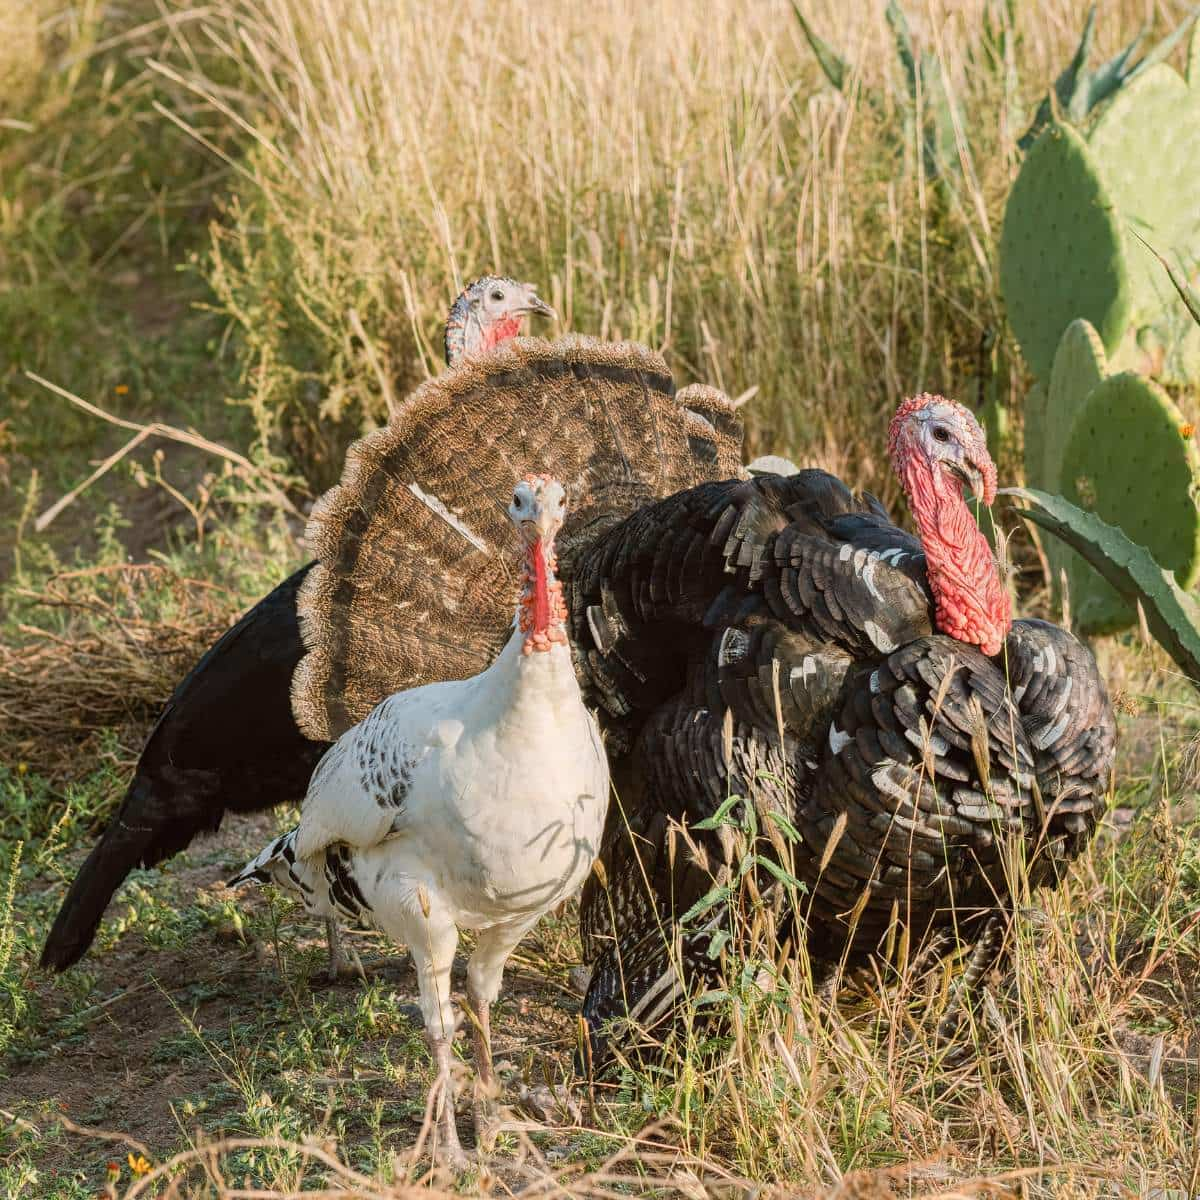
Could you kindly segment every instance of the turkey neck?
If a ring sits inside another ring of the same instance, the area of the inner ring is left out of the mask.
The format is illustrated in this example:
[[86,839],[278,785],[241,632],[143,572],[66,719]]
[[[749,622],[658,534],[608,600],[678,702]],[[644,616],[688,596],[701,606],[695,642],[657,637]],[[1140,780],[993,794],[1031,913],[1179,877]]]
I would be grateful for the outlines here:
[[569,716],[573,710],[568,702],[573,697],[581,705],[578,686],[564,624],[565,612],[560,585],[555,578],[556,561],[552,546],[539,539],[526,547],[514,631],[491,670],[503,677],[510,717],[528,721],[534,710],[546,710],[531,719],[543,720]]
[[991,549],[962,496],[962,485],[919,454],[910,454],[900,467],[901,482],[917,524],[926,557],[928,578],[936,608],[936,624],[939,631],[957,639],[980,647],[988,656],[998,653],[1011,626],[1009,598],[1001,583]]
[[539,541],[528,552],[526,570],[532,589],[532,634],[548,635],[550,624],[550,610],[548,570],[542,545]]
[[557,564],[552,540],[548,542],[538,538],[529,544],[526,549],[517,618],[518,630],[523,636],[522,652],[527,655],[548,652],[557,645],[567,646],[564,622],[566,614],[561,588],[554,575]]

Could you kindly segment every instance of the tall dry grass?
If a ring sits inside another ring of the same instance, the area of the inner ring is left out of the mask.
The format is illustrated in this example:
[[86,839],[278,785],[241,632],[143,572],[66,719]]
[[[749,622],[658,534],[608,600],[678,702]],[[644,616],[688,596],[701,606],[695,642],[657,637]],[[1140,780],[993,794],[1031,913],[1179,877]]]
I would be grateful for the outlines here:
[[[385,398],[439,369],[438,328],[448,302],[463,281],[491,267],[539,281],[571,329],[642,339],[666,351],[681,381],[701,377],[748,399],[752,445],[824,464],[887,494],[881,454],[883,420],[898,394],[931,387],[975,400],[980,383],[1019,399],[1022,371],[1007,349],[993,263],[1002,199],[1015,167],[1014,145],[1047,82],[1068,60],[1086,8],[1083,0],[911,4],[909,17],[959,105],[958,169],[948,183],[927,179],[881,1],[803,5],[811,24],[849,57],[855,82],[845,97],[825,85],[785,1],[600,0],[587,6],[465,0],[452,8],[426,0],[164,0],[120,6],[58,4],[67,21],[106,12],[105,41],[134,60],[129,96],[154,81],[137,121],[183,125],[220,160],[221,173],[203,177],[214,207],[206,274],[227,335],[213,353],[237,351],[242,389],[267,450],[291,452],[316,486],[338,473],[344,442],[385,414]],[[949,1061],[930,1035],[947,1003],[952,976],[903,964],[834,1007],[800,974],[764,990],[756,972],[739,982],[733,1037],[706,1058],[683,1052],[660,1073],[630,1069],[617,1096],[600,1096],[603,1120],[630,1133],[661,1112],[673,1113],[672,1137],[692,1158],[808,1193],[899,1194],[1149,1195],[1159,1186],[1194,1195],[1200,1183],[1195,1044],[1197,852],[1169,821],[1181,784],[1176,739],[1195,714],[1165,695],[1163,670],[1121,658],[1112,666],[1148,713],[1120,770],[1129,797],[1159,806],[1132,849],[1098,848],[1063,889],[1016,922],[1015,973],[977,1012],[963,1062]],[[1164,0],[1113,0],[1101,14],[1100,52],[1110,51],[1142,22],[1174,23],[1186,6]],[[989,67],[979,49],[984,8],[1009,35],[1005,59]],[[742,961],[767,960],[751,899]],[[854,1184],[854,1171],[890,1162],[916,1164],[892,1178]],[[586,1132],[554,1135],[567,1156],[587,1157]],[[325,1164],[325,1183],[373,1195],[344,1171]],[[86,89],[89,48],[62,65]],[[284,1172],[261,1181],[261,1195],[300,1186]],[[18,684],[46,675],[38,651]],[[89,712],[113,696],[79,691]],[[224,1149],[197,1154],[219,1169]]]
[[[909,6],[917,41],[932,52],[958,107],[958,168],[944,181],[927,180],[894,42],[878,0],[804,5],[809,21],[850,59],[855,84],[844,97],[824,83],[787,0],[547,5],[521,0],[502,8],[467,0],[451,9],[425,0],[217,0],[157,68],[211,108],[239,148],[225,220],[215,225],[210,279],[243,354],[245,396],[259,412],[261,432],[296,450],[315,484],[334,477],[345,440],[384,415],[386,390],[402,391],[438,368],[440,320],[462,281],[491,268],[538,280],[572,329],[639,339],[666,351],[682,379],[705,378],[737,396],[751,393],[751,449],[792,450],[888,491],[878,454],[883,416],[901,393],[930,388],[974,398],[983,379],[1007,398],[1020,394],[1020,375],[1005,347],[993,260],[1002,200],[1015,166],[1015,143],[1050,77],[1068,61],[1086,6],[1079,0],[1008,6],[995,0]],[[1101,44],[1126,36],[1139,21],[1174,17],[1183,5],[1127,2],[1106,7]],[[1006,44],[991,54],[981,41],[984,11]]]

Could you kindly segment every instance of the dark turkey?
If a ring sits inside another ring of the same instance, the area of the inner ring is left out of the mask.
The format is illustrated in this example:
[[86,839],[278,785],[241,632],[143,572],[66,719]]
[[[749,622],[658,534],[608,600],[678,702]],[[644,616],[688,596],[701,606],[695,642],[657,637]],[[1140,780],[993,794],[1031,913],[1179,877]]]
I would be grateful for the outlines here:
[[760,854],[781,857],[771,809],[801,836],[785,853],[804,890],[789,933],[803,939],[815,965],[861,960],[885,947],[890,931],[907,928],[912,943],[948,926],[970,941],[1009,903],[1016,858],[1024,859],[1031,884],[1050,885],[1089,842],[1105,803],[1116,737],[1112,712],[1092,654],[1065,630],[1037,619],[1012,622],[991,554],[961,496],[964,481],[990,502],[996,476],[977,424],[966,409],[922,396],[902,407],[893,425],[892,453],[923,537],[897,529],[874,498],[857,496],[825,471],[708,484],[639,510],[590,549],[572,583],[571,606],[579,662],[612,726],[610,746],[625,749],[598,869],[584,888],[581,919],[585,959],[595,965],[584,1009],[596,1067],[609,1056],[609,1020],[630,1017],[644,1033],[672,1014],[684,989],[710,985],[719,972],[712,936],[731,922],[726,905],[709,905],[691,921],[679,919],[733,878],[729,831],[695,829],[733,795],[754,804]]

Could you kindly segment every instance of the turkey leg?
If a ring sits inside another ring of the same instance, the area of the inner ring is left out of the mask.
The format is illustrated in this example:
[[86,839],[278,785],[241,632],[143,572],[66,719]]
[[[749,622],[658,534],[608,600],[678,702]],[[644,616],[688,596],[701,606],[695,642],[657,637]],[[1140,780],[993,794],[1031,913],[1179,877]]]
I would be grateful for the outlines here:
[[365,983],[366,977],[360,958],[354,948],[350,947],[350,958],[347,957],[336,917],[330,917],[326,919],[326,926],[329,960],[327,974],[329,982],[333,983],[344,977],[356,976]]
[[476,1070],[476,1083],[474,1109],[477,1143],[480,1148],[490,1149],[494,1140],[490,1128],[497,1118],[496,1098],[499,1091],[495,1077],[491,1041],[490,1018],[490,1003],[469,984],[468,989],[469,1017],[472,1027],[473,1058]]
[[474,1110],[478,1146],[489,1150],[494,1140],[492,1129],[498,1115],[496,1103],[499,1091],[494,1071],[490,1027],[490,1009],[500,993],[504,968],[509,957],[522,938],[536,923],[536,918],[492,926],[479,933],[475,949],[468,963],[468,983],[467,996],[471,1012],[473,1048],[477,1077]]
[[448,913],[421,888],[418,892],[420,910],[410,924],[397,930],[408,943],[417,973],[419,996],[427,1043],[435,1066],[435,1075],[429,1094],[433,1109],[438,1141],[434,1154],[456,1169],[464,1168],[467,1162],[454,1121],[456,1092],[453,1071],[453,1042],[457,1025],[455,1010],[450,998],[451,971],[458,940],[458,930]]
[[435,1104],[435,1118],[439,1137],[438,1155],[454,1168],[462,1168],[468,1163],[460,1141],[455,1120],[455,1090],[453,1076],[452,1036],[438,1036],[427,1031],[426,1037],[428,1046],[436,1068],[435,1078],[429,1093]]

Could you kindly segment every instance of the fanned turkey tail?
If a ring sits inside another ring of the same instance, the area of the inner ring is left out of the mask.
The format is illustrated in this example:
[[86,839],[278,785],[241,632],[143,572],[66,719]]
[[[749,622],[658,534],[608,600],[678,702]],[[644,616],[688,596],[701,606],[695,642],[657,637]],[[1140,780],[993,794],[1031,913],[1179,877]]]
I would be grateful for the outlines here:
[[367,714],[381,697],[431,681],[470,677],[488,666],[508,636],[511,619],[511,527],[504,504],[520,478],[550,470],[566,487],[568,519],[557,541],[561,577],[568,588],[577,553],[641,505],[706,480],[740,475],[741,427],[735,408],[721,394],[703,386],[676,390],[663,358],[638,345],[568,337],[552,343],[520,338],[421,386],[384,427],[356,443],[348,454],[342,481],[315,505],[307,534],[319,558],[300,594],[298,605],[307,652],[293,679],[292,704],[301,728],[312,738],[333,739]]

